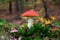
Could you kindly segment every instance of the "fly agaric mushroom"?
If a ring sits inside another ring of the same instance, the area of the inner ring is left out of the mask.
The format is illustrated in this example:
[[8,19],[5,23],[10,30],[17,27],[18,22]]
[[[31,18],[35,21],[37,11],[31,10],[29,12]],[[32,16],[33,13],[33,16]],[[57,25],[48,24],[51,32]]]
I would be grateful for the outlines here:
[[24,17],[28,17],[28,25],[27,25],[29,29],[30,29],[33,22],[33,21],[32,17],[38,17],[40,15],[38,13],[33,10],[29,10],[25,12],[20,16]]

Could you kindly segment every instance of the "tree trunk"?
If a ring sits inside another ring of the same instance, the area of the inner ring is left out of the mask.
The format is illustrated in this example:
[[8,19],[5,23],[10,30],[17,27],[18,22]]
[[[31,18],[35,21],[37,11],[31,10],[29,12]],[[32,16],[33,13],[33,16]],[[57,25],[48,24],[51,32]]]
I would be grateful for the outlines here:
[[9,13],[12,14],[12,0],[10,0],[9,3]]
[[21,14],[24,10],[24,0],[20,0],[20,12]]
[[15,0],[15,3],[16,11],[19,11],[18,0]]
[[43,0],[43,4],[45,11],[45,18],[47,19],[48,18],[47,9],[47,4],[46,6],[47,2],[46,0]]
[[19,19],[19,11],[18,0],[15,0],[15,7],[16,19]]

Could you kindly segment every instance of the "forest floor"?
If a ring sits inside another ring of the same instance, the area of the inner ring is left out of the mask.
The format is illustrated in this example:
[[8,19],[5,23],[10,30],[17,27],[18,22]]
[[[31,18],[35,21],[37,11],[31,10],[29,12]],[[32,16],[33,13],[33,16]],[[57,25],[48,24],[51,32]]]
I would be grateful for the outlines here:
[[[20,24],[21,20],[17,20],[17,15],[16,17],[17,14],[15,12],[15,6],[13,2],[12,6],[13,4],[12,9],[13,11],[11,15],[9,14],[9,10],[7,9],[8,10],[4,9],[0,9],[0,18],[7,20],[9,22],[13,23]],[[53,6],[49,7],[47,13],[50,15],[54,15],[58,17],[60,20],[60,5],[58,6]],[[18,15],[20,16],[20,12],[18,12],[19,14]]]

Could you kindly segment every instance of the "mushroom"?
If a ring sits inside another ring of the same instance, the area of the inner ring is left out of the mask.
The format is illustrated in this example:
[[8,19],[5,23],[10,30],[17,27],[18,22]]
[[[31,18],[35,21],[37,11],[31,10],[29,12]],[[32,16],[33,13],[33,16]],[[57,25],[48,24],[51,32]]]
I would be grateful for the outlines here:
[[18,31],[19,30],[13,29],[9,32],[14,33],[13,36],[14,40],[16,35],[16,34]]
[[14,29],[10,31],[10,32],[14,33],[19,31],[15,29]]
[[29,29],[30,29],[33,22],[32,16],[33,17],[38,17],[40,15],[38,13],[33,10],[29,10],[27,11],[21,14],[23,15],[20,16],[24,17],[28,17],[28,25],[27,25]]

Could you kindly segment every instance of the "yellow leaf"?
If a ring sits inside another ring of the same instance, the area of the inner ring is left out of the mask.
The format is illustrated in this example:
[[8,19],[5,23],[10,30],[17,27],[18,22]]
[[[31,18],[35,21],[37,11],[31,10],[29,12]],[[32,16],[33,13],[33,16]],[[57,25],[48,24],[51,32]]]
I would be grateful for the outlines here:
[[49,20],[45,20],[45,24],[47,25],[52,23],[52,21],[48,19]]
[[57,17],[53,16],[49,17],[53,20],[57,20]]
[[44,23],[45,19],[44,21],[44,18],[39,18],[42,23]]

